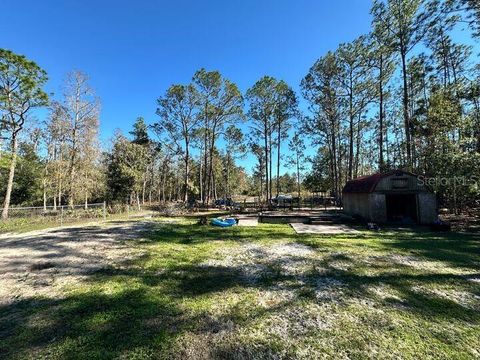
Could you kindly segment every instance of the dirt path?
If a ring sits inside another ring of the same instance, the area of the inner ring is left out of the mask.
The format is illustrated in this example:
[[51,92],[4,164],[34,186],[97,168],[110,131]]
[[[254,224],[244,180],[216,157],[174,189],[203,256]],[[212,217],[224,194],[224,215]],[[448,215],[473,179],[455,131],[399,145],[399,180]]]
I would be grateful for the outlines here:
[[139,255],[126,244],[126,240],[137,238],[149,227],[149,222],[133,221],[119,221],[100,225],[93,225],[58,228],[31,232],[20,234],[10,234],[0,235],[0,305],[8,304],[18,299],[35,296],[56,297],[61,296],[59,289],[66,284],[73,284],[79,281],[87,275],[120,260],[128,260]]

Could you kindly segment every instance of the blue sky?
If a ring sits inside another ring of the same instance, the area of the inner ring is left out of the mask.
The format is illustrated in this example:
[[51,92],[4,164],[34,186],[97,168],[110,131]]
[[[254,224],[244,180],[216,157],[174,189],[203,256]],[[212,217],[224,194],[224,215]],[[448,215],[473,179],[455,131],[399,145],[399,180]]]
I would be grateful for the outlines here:
[[[73,69],[82,70],[90,76],[92,85],[102,100],[101,137],[105,144],[117,127],[126,133],[137,116],[143,116],[149,124],[155,121],[156,98],[165,91],[171,83],[188,83],[196,70],[202,67],[211,70],[219,70],[223,75],[236,83],[243,92],[263,75],[270,75],[286,81],[297,90],[301,79],[316,59],[329,50],[333,50],[339,43],[352,40],[357,36],[368,31],[370,19],[369,12],[370,0],[256,1],[252,0],[212,1],[164,1],[46,0],[3,0],[1,6],[3,15],[0,24],[0,46],[25,55],[36,62],[48,72],[49,80],[47,90],[58,96],[66,73]],[[242,162],[247,167],[251,166],[252,159],[248,158]]]
[[[334,50],[340,43],[350,41],[360,35],[368,32],[370,23],[370,0],[263,0],[200,1],[106,0],[1,0],[2,18],[0,22],[0,46],[25,55],[36,62],[48,72],[49,80],[47,90],[59,96],[63,79],[68,71],[79,68],[91,77],[91,84],[102,100],[101,137],[105,145],[117,127],[128,133],[136,116],[144,116],[148,124],[155,121],[156,98],[166,90],[171,83],[188,83],[197,69],[219,70],[223,75],[236,83],[243,92],[263,75],[270,75],[286,81],[297,91],[301,80],[315,60],[330,50]],[[241,163],[248,168],[252,166],[253,159],[249,157]]]

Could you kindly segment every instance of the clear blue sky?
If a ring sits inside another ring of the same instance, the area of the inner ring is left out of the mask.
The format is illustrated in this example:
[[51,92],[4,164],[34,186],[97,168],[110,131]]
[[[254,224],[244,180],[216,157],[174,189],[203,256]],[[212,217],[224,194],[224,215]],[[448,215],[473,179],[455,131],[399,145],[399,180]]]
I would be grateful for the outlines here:
[[[102,100],[101,137],[105,144],[117,127],[126,133],[137,116],[144,116],[148,124],[155,121],[156,98],[172,83],[187,83],[197,69],[219,70],[223,75],[237,83],[243,92],[263,75],[270,75],[286,81],[297,90],[301,79],[315,60],[342,42],[350,41],[370,29],[369,0],[244,0],[218,1],[90,0],[2,0],[0,7],[2,14],[0,25],[0,46],[25,55],[36,62],[48,72],[49,80],[47,90],[59,95],[60,87],[66,73],[73,69],[82,70],[90,76],[92,85]],[[250,168],[251,159],[242,162]]]

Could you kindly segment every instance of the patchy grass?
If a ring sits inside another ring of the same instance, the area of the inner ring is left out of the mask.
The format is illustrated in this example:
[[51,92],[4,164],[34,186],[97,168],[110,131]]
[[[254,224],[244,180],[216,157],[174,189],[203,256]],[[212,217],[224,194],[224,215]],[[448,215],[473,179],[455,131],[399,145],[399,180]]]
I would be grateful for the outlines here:
[[5,233],[20,233],[43,229],[60,226],[60,221],[56,219],[46,219],[39,217],[34,218],[16,218],[5,220],[0,220],[0,234]]
[[[47,229],[64,226],[81,225],[104,223],[103,217],[101,213],[97,213],[97,216],[93,217],[71,217],[65,216],[62,222],[59,216],[51,217],[46,217],[38,216],[15,218],[15,217],[5,220],[0,220],[0,234],[11,233],[15,234]],[[108,214],[106,221],[115,221],[138,217],[143,217],[144,213],[133,212],[129,215],[126,213],[112,214]]]
[[222,229],[196,225],[194,218],[158,219],[141,238],[130,238],[125,243],[141,256],[100,269],[80,283],[64,287],[62,295],[24,297],[0,308],[0,358],[152,359],[163,358],[194,359],[217,358],[417,358],[472,359],[480,357],[480,241],[472,236],[456,234],[442,234],[387,231],[354,235],[330,236],[296,235],[289,226],[262,224],[255,228],[238,227]]

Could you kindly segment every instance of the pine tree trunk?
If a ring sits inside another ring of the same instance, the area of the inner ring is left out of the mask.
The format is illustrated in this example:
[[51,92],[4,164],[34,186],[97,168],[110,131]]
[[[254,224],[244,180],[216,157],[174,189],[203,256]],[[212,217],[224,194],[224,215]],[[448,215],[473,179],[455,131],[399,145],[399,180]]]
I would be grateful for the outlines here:
[[268,147],[268,130],[266,122],[265,124],[264,131],[264,135],[265,155],[265,180],[266,198],[266,202],[269,203],[269,174],[268,167],[269,169],[268,162],[269,164]]
[[185,141],[185,148],[186,146],[185,155],[185,166],[184,185],[184,199],[183,199],[185,203],[188,203],[188,190],[189,186],[188,182],[189,178],[189,143],[187,138]]
[[354,176],[356,178],[358,177],[359,167],[360,158],[361,134],[361,115],[360,111],[358,115],[359,119],[358,118],[357,132],[355,157]]
[[273,197],[273,180],[272,176],[273,172],[272,167],[273,169],[272,150],[272,135],[270,131],[269,136],[269,201],[270,199],[270,202]]
[[[348,169],[348,180],[351,180],[353,175],[354,148],[354,121],[353,98],[353,90],[350,86],[349,95],[349,146]],[[352,72],[350,72],[350,85],[352,82]]]
[[278,140],[277,147],[277,174],[276,185],[277,189],[276,190],[276,194],[277,198],[278,198],[280,190],[280,180],[279,176],[280,170],[280,162],[281,156],[280,152],[281,138],[281,126],[279,122],[278,129],[278,137],[277,142]]
[[204,198],[203,191],[203,176],[202,178],[203,168],[202,163],[203,155],[201,151],[200,155],[199,164],[199,183],[200,199],[203,203]]
[[147,177],[145,173],[143,180],[142,187],[142,205],[146,204],[145,203],[146,186],[147,182]]
[[384,128],[383,130],[384,124],[384,110],[383,105],[384,107],[383,80],[383,58],[380,54],[379,78],[379,165],[378,163],[379,171],[381,172],[385,171],[383,150],[384,150],[383,138]]
[[216,178],[214,173],[212,173],[212,182],[213,196],[213,200],[216,200],[217,198],[217,185]]
[[58,205],[61,206],[62,206],[62,184],[61,181],[59,185],[58,198]]
[[165,180],[163,180],[162,183],[162,190],[161,188],[162,196],[162,201],[164,205],[166,201],[165,186]]
[[44,212],[46,212],[47,208],[47,192],[46,179],[46,175],[43,180],[43,204]]
[[7,219],[10,205],[11,198],[11,194],[13,189],[13,184],[14,178],[17,159],[17,134],[15,131],[12,135],[12,139],[11,152],[12,157],[11,159],[9,172],[6,191],[5,195],[3,208],[2,215],[2,219]]
[[479,153],[480,153],[480,104],[479,100],[475,99],[473,101],[475,110],[476,126],[474,131],[474,135],[476,138],[476,152]]
[[336,131],[335,120],[331,119],[331,161],[332,173],[333,189],[334,193],[335,201],[337,200],[338,192],[338,173],[337,160]]
[[[61,206],[62,204],[62,198],[61,200],[62,194],[62,180],[61,169],[58,169],[58,193],[53,196],[58,196],[58,206]],[[60,156],[59,160],[61,165],[63,162],[63,156],[60,150]]]
[[300,202],[301,192],[300,175],[299,156],[298,151],[296,154],[297,176],[297,180],[298,194],[298,196]]
[[408,83],[407,76],[407,72],[406,55],[403,51],[401,54],[402,67],[403,87],[403,109],[405,133],[406,148],[407,164],[407,168],[412,171],[412,151],[411,140],[410,127],[409,104]]
[[206,200],[208,189],[208,182],[209,182],[207,177],[208,159],[208,131],[207,133],[208,125],[208,119],[206,122],[204,140],[204,152],[203,156],[204,158],[203,179],[203,196],[202,201],[203,205],[205,205],[207,198]]
[[212,187],[213,183],[212,179],[213,173],[215,142],[216,138],[215,139],[216,126],[214,126],[212,130],[211,139],[210,138],[209,157],[208,171],[207,174],[208,174],[207,183],[206,203],[208,204],[210,203],[210,199],[213,192],[213,188]]
[[229,185],[230,181],[230,155],[231,154],[227,153],[227,157],[226,172],[226,180],[225,193],[225,197],[226,199],[229,198],[231,194],[230,193]]
[[259,197],[259,202],[261,203],[263,200],[263,174],[264,176],[263,170],[264,172],[263,165],[263,161],[261,155],[259,158],[259,178],[260,182]]

